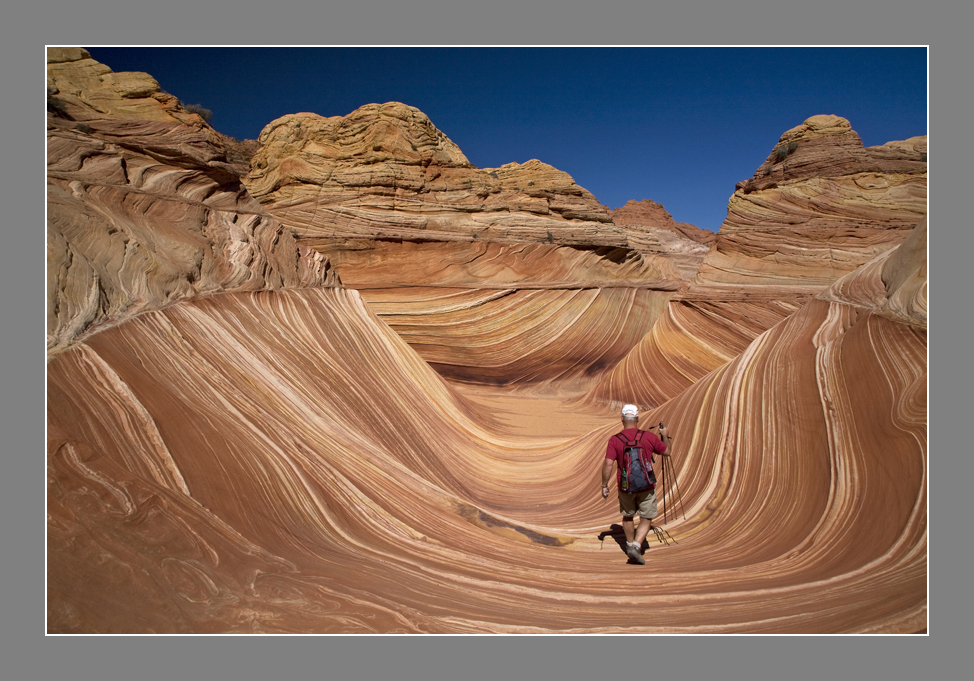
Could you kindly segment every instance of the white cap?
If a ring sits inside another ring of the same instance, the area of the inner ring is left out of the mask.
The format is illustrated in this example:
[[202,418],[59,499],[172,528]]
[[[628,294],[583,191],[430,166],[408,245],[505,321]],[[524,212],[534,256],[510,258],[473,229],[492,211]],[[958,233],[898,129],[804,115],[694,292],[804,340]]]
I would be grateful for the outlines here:
[[639,414],[638,406],[631,404],[626,404],[622,409],[621,413],[625,417],[631,417],[638,418]]

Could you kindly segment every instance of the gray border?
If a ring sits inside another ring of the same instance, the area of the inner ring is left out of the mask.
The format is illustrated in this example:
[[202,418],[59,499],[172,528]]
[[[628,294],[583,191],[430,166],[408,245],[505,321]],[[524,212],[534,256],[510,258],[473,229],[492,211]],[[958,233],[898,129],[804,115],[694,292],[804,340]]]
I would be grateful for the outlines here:
[[788,9],[776,3],[683,3],[657,8],[610,0],[584,6],[529,1],[512,10],[488,2],[466,10],[449,1],[362,3],[337,6],[278,2],[232,9],[169,2],[146,10],[115,0],[80,4],[37,3],[5,12],[2,48],[5,68],[3,186],[6,198],[3,261],[5,348],[15,348],[3,368],[4,475],[0,476],[3,503],[4,667],[16,678],[98,677],[102,679],[372,677],[382,673],[429,678],[561,677],[571,678],[679,672],[684,679],[746,675],[750,678],[916,678],[955,664],[966,651],[969,587],[959,580],[965,556],[961,527],[965,514],[948,489],[958,485],[956,445],[959,429],[971,417],[959,401],[969,377],[952,358],[964,341],[961,317],[938,319],[933,333],[930,414],[937,414],[930,440],[947,446],[931,447],[930,518],[936,525],[930,555],[930,637],[751,637],[661,638],[645,645],[615,637],[410,637],[248,638],[44,637],[43,603],[43,473],[38,467],[44,429],[42,340],[44,272],[27,254],[43,250],[41,221],[39,67],[44,44],[687,44],[767,45],[814,39],[821,44],[930,44],[931,84],[937,100],[931,100],[931,168],[936,181],[930,194],[931,295],[935,310],[950,308],[965,290],[951,285],[952,273],[963,272],[961,231],[970,232],[959,198],[969,194],[969,175],[959,156],[970,133],[960,127],[969,109],[966,97],[970,56],[962,30],[970,24],[970,12],[941,7],[827,1]]

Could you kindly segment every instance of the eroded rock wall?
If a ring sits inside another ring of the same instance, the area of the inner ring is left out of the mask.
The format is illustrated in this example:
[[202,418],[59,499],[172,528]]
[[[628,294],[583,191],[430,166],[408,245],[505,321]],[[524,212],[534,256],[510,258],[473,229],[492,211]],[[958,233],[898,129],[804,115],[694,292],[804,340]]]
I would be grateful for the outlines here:
[[784,134],[769,156],[752,178],[739,183],[729,203],[727,217],[719,229],[717,239],[698,271],[696,281],[703,284],[760,285],[815,285],[824,287],[902,242],[914,227],[926,219],[926,136],[865,148],[847,120],[836,116],[819,114]]
[[[728,223],[700,263],[708,239],[646,201],[610,214],[564,174],[538,162],[478,170],[420,112],[398,104],[372,105],[333,120],[302,113],[268,125],[245,185],[238,180],[245,147],[235,148],[143,74],[112,74],[79,49],[49,52],[49,291],[50,357],[47,374],[47,628],[50,633],[895,633],[925,631],[927,618],[926,249],[925,202],[925,166],[918,139],[865,150],[841,119],[814,117],[785,137],[751,184],[734,192]],[[617,504],[598,495],[605,440],[619,428],[617,405],[625,400],[643,406],[642,428],[665,420],[674,436],[670,476],[661,480],[661,523],[674,542],[652,544],[646,558],[653,580],[633,580],[637,566],[626,565]]]
[[[182,304],[140,316],[56,357],[49,367],[48,628],[50,632],[583,633],[618,633],[618,583],[634,576],[608,527],[617,511],[598,496],[599,462],[606,438],[619,427],[613,416],[594,429],[578,414],[575,425],[525,436],[463,400],[350,290],[322,289],[223,295]],[[816,300],[753,341],[739,356],[643,418],[643,428],[661,419],[671,425],[681,503],[670,480],[665,528],[678,543],[651,545],[652,584],[624,596],[634,606],[623,629],[631,633],[763,633],[911,632],[926,627],[925,334],[913,327],[839,303]],[[538,424],[568,405],[549,399]],[[538,409],[534,397],[512,408]]]
[[271,212],[304,238],[323,245],[336,239],[357,238],[463,241],[478,239],[510,243],[553,243],[626,247],[625,234],[613,225],[609,211],[565,173],[536,160],[489,169],[475,168],[455,145],[418,109],[396,102],[365,105],[350,114],[328,118],[309,113],[290,114],[267,125],[259,137],[260,146],[245,182],[252,195]]
[[323,256],[297,243],[290,232],[249,196],[228,159],[222,138],[197,115],[184,111],[176,98],[161,92],[149,74],[115,74],[79,49],[49,48],[48,96],[57,98],[56,112],[48,114],[48,170],[47,249],[48,299],[47,344],[49,354],[62,351],[90,333],[180,300],[230,290],[251,290],[330,285],[337,281]]
[[688,223],[677,223],[661,204],[648,199],[640,201],[631,200],[622,207],[612,211],[613,221],[625,231],[630,246],[646,257],[661,256],[675,266],[681,279],[692,281],[716,237],[716,233],[702,229]]
[[463,289],[381,289],[361,292],[375,312],[443,376],[470,383],[502,386],[507,390],[529,391],[538,394],[576,394],[589,389],[599,376],[626,356],[657,323],[670,294],[637,288],[604,288],[467,290]]

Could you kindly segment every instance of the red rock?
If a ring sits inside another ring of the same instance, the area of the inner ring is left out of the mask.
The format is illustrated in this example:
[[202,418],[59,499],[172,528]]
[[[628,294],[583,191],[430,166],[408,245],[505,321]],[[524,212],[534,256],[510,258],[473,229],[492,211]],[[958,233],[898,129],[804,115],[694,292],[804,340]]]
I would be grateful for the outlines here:
[[626,246],[625,235],[613,226],[607,210],[587,191],[575,184],[570,176],[536,160],[486,170],[473,167],[459,149],[419,110],[397,102],[366,105],[346,116],[326,118],[310,113],[293,114],[274,121],[263,129],[246,183],[251,194],[302,238],[380,238],[465,241],[478,237],[505,243],[542,243]]
[[[618,632],[617,583],[633,574],[612,540],[600,549],[599,535],[617,515],[598,498],[597,466],[606,437],[618,427],[614,412],[594,430],[583,418],[551,435],[539,428],[548,413],[571,412],[563,400],[523,402],[541,410],[532,437],[504,424],[462,398],[370,312],[354,292],[333,289],[227,294],[144,314],[56,357],[49,366],[48,629],[52,632],[416,632]],[[683,512],[676,518],[671,481],[667,529],[679,544],[651,546],[654,586],[624,624],[628,632],[902,632],[923,629],[926,621],[925,410],[925,333],[840,303],[815,301],[756,339],[744,352],[662,406],[644,412],[644,426],[663,419],[671,427]]]
[[674,264],[681,278],[689,280],[693,279],[716,236],[714,232],[698,228],[688,223],[677,223],[661,204],[645,198],[639,202],[631,200],[624,206],[612,211],[613,222],[625,230],[630,246],[645,256],[657,256]]
[[195,114],[185,114],[171,95],[161,95],[149,74],[114,74],[82,51],[50,48],[48,83],[68,105],[68,118],[48,115],[48,353],[60,352],[87,335],[180,300],[230,290],[274,289],[337,283],[324,257],[295,242],[292,234],[248,195],[226,157],[223,139]]
[[728,214],[711,249],[698,272],[696,282],[703,284],[825,286],[902,242],[914,227],[926,218],[926,137],[920,137],[866,149],[847,121],[836,116],[814,116],[783,135],[769,157],[749,180],[740,184],[729,201]]
[[[789,177],[784,188],[748,186],[735,192],[728,219],[690,286],[700,234],[675,224],[657,203],[630,204],[609,216],[564,174],[540,163],[504,166],[481,180],[498,190],[481,201],[451,183],[480,173],[420,113],[398,106],[367,108],[340,120],[298,115],[270,125],[260,153],[247,183],[261,193],[261,206],[237,180],[242,161],[225,153],[230,143],[155,90],[146,74],[111,76],[79,50],[53,49],[49,83],[66,98],[48,116],[49,320],[52,338],[47,373],[47,630],[52,633],[905,633],[927,629],[926,232],[922,195],[925,179],[917,140],[863,150],[842,120],[816,117],[781,139],[802,142],[778,170]],[[681,504],[670,479],[660,519],[677,543],[651,545],[652,590],[625,596],[631,610],[620,625],[619,587],[635,575],[610,533],[618,509],[598,494],[600,462],[622,401],[642,404],[642,427],[668,423]],[[494,209],[515,216],[485,237],[464,230]],[[440,222],[422,240],[408,231],[424,210]],[[571,224],[602,236],[575,243]]]

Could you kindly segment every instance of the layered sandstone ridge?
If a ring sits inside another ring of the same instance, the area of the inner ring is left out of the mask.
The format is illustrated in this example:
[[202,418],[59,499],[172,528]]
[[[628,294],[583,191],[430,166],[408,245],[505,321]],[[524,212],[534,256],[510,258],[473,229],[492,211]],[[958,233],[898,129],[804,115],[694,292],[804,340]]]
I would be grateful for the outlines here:
[[925,329],[927,324],[927,278],[926,269],[927,229],[925,222],[915,228],[899,247],[877,257],[856,271],[840,279],[820,295],[821,299],[848,304],[897,321]]
[[695,281],[705,284],[760,285],[815,285],[824,287],[903,241],[912,229],[926,218],[926,136],[865,148],[847,120],[833,115],[819,115],[784,133],[770,155],[751,179],[739,184],[729,202],[727,218],[719,230],[716,242],[701,266]]
[[508,243],[550,243],[626,247],[625,234],[613,225],[611,215],[589,192],[575,184],[569,175],[539,161],[507,164],[494,170],[473,167],[459,149],[418,109],[396,102],[366,105],[346,116],[324,117],[306,112],[285,116],[267,125],[258,139],[261,146],[252,161],[252,169],[245,181],[250,193],[272,213],[312,243],[345,238],[388,238],[414,240],[468,241],[479,239]]
[[669,257],[640,256],[636,251],[624,248],[565,246],[546,244],[508,244],[484,241],[472,242],[403,241],[382,239],[368,242],[352,241],[316,250],[327,256],[344,283],[359,289],[422,286],[448,286],[480,289],[513,287],[523,289],[548,288],[642,288],[664,291],[676,291],[685,283]]
[[670,294],[645,289],[620,287],[614,288],[530,289],[479,290],[435,288],[363,290],[362,295],[372,310],[442,376],[469,384],[503,386],[505,391],[543,395],[574,395],[589,390],[607,368],[617,365],[652,328],[665,309]]
[[640,201],[631,200],[622,207],[612,211],[613,222],[625,231],[629,245],[645,256],[661,256],[673,263],[682,279],[693,280],[710,246],[716,240],[716,234],[687,223],[677,223],[661,204],[648,199]]
[[[768,167],[793,174],[774,187],[758,181],[734,192],[725,235],[712,239],[674,221],[658,203],[632,203],[610,214],[563,174],[539,163],[479,171],[415,108],[374,104],[333,120],[300,113],[267,126],[248,181],[260,202],[241,183],[225,141],[138,74],[107,74],[80,49],[50,52],[48,241],[50,357],[47,367],[47,630],[51,633],[677,633],[904,633],[925,631],[927,622],[927,277],[923,139],[864,149],[844,119],[816,116],[784,136]],[[616,501],[599,495],[600,463],[623,401],[642,406],[641,428],[668,423],[680,504],[670,481],[658,521],[675,541],[650,544],[644,568],[627,563]],[[456,180],[508,183],[482,199]],[[554,204],[511,207],[544,185]],[[603,241],[573,241],[583,228],[598,231]]]
[[[677,543],[653,544],[647,554],[653,584],[635,579],[609,525],[616,512],[598,496],[598,465],[605,439],[618,428],[614,411],[572,406],[560,399],[464,396],[429,368],[352,290],[320,289],[225,295],[187,302],[135,318],[59,355],[49,368],[48,631],[60,633],[619,633],[907,633],[926,627],[926,344],[923,330],[841,303],[815,300],[756,338],[739,355],[659,407],[645,412],[641,424],[670,423],[682,505],[668,498],[666,528]],[[635,607],[619,629],[620,597]],[[635,372],[629,377],[637,387],[653,383],[653,376]],[[620,581],[634,585],[621,597]]]
[[55,114],[48,114],[48,227],[47,250],[48,291],[47,352],[60,352],[90,333],[184,299],[230,290],[250,290],[329,285],[337,281],[323,256],[297,243],[289,231],[247,194],[227,158],[224,139],[195,114],[184,112],[175,97],[160,92],[158,83],[145,73],[115,74],[77,48],[49,48],[48,99],[55,98]]

